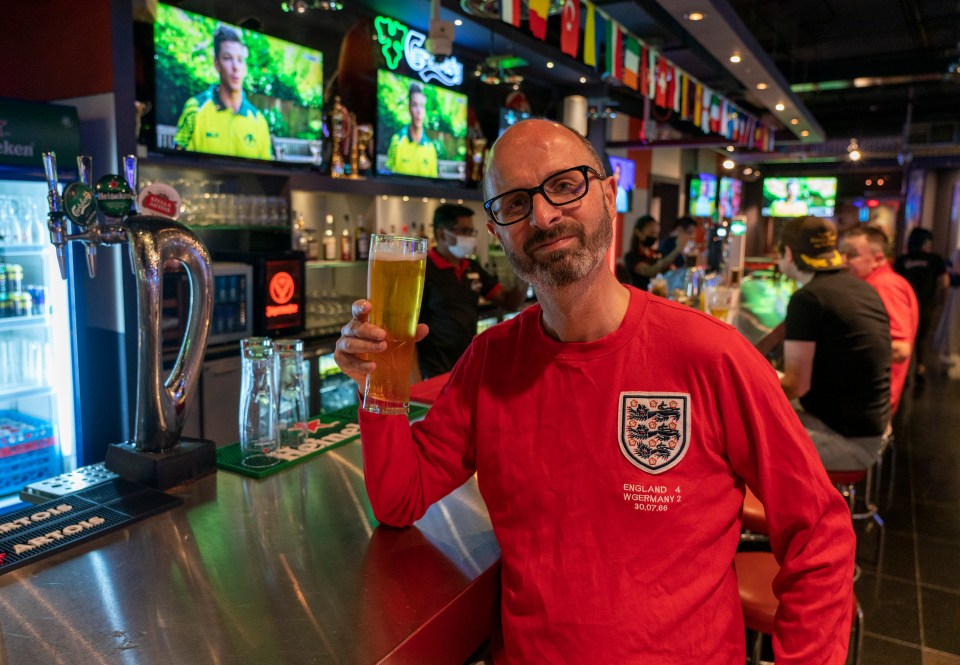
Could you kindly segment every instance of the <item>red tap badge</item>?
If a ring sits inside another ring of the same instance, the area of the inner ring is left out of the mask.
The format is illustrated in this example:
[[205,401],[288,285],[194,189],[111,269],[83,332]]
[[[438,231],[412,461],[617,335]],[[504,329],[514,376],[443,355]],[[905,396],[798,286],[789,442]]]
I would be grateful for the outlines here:
[[264,316],[271,322],[267,325],[271,329],[299,323],[300,303],[301,299],[298,275],[294,266],[288,261],[268,262],[266,274],[267,278],[267,295]]

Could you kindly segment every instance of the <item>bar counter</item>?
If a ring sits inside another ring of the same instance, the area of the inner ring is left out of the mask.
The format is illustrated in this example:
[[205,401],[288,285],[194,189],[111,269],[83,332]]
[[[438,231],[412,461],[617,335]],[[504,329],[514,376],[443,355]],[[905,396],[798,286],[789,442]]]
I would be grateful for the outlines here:
[[0,661],[3,665],[136,663],[162,665],[197,663],[264,664],[311,663],[423,663],[460,665],[492,631],[498,613],[500,552],[474,478],[433,507],[414,527],[400,530],[377,525],[363,485],[360,443],[353,442],[258,481],[223,471],[166,491],[183,499],[184,505],[0,576]]

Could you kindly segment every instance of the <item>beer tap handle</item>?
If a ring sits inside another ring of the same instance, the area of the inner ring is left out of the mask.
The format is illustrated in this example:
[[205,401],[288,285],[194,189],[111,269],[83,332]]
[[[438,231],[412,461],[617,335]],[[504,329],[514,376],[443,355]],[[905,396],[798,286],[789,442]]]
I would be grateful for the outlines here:
[[[92,156],[88,155],[81,155],[77,157],[77,163],[79,179],[85,186],[92,189],[94,185]],[[88,274],[91,279],[96,276],[97,248],[96,241],[90,241],[84,240],[84,244]],[[86,234],[96,233],[97,217],[94,215],[87,226]]]
[[77,157],[77,161],[79,180],[88,187],[93,187],[93,173],[92,156],[86,155],[81,155]]
[[67,242],[64,238],[62,204],[58,191],[58,182],[56,156],[54,152],[50,151],[42,154],[48,189],[48,204],[49,208],[48,227],[51,242],[55,247],[61,277],[65,280],[67,276],[65,247]]
[[137,203],[137,196],[138,192],[137,185],[138,176],[137,171],[137,158],[135,154],[130,154],[123,157],[123,172],[127,183],[133,193],[133,203],[130,211],[132,215],[140,213]]

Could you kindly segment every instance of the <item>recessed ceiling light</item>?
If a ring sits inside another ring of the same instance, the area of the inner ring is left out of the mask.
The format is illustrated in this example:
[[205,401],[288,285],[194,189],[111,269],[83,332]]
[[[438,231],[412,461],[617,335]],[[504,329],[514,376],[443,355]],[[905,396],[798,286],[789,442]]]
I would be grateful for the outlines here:
[[776,104],[775,108],[777,111],[781,111],[785,110],[785,106],[782,102]]
[[428,202],[428,198],[427,197],[423,197],[422,200],[423,203],[427,203]]
[[740,63],[741,61],[741,56],[737,53],[733,53],[729,58],[730,62],[733,63]]
[[745,167],[743,170],[743,174],[746,175],[750,175],[753,173],[753,169],[750,167]]
[[692,11],[694,12],[685,13],[684,16],[685,19],[695,22],[703,20],[705,17],[705,13],[697,11]]
[[885,181],[883,178],[879,178],[877,181],[877,185],[879,186],[883,186]]
[[735,162],[731,159],[725,159],[722,164],[723,168],[728,170],[732,169],[736,166]]
[[585,84],[587,81],[586,77],[581,76],[579,80],[579,81],[581,84]]
[[802,131],[801,132],[801,136],[804,137],[808,137],[810,133],[808,130],[804,130]]
[[550,69],[554,68],[555,65],[553,61],[548,61],[546,62],[546,66],[549,70]]
[[405,202],[409,201],[410,196],[404,195],[402,198],[403,201]]
[[464,202],[463,199],[458,199],[457,202],[459,205],[463,205]]
[[726,147],[726,151],[730,152],[734,152],[735,149],[733,145],[729,145],[727,146]]
[[462,24],[463,24],[461,19],[457,19],[454,22],[456,27],[457,26],[462,26]]
[[790,124],[792,125],[796,125],[800,122],[799,121],[797,118],[793,118],[790,120]]
[[446,199],[441,197],[440,202],[442,204],[446,203]]
[[757,90],[764,90],[768,88],[768,84],[764,83],[765,82],[761,82],[756,85]]

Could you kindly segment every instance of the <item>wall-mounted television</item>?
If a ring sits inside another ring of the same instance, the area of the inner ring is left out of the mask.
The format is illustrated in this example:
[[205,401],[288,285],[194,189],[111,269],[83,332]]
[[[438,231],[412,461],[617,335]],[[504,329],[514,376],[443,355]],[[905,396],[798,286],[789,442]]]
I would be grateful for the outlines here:
[[154,35],[156,146],[159,150],[176,150],[261,160],[320,164],[323,129],[323,59],[320,51],[160,3],[157,7]]
[[466,172],[466,145],[468,114],[467,98],[465,94],[396,74],[386,70],[377,70],[377,87],[376,171],[381,174],[394,174],[451,180],[464,180]]
[[628,213],[631,209],[631,198],[635,185],[635,173],[636,169],[635,162],[631,160],[614,156],[609,156],[611,170],[611,174],[617,176],[617,187],[616,208],[618,213]]
[[771,217],[797,217],[804,216],[833,217],[836,201],[837,177],[767,177],[762,182],[763,203],[761,215]]
[[688,192],[688,214],[693,217],[712,217],[716,211],[717,189],[717,178],[714,174],[700,173],[691,176]]
[[720,218],[729,218],[739,214],[741,205],[742,187],[742,181],[729,177],[721,177],[719,183],[718,210]]

